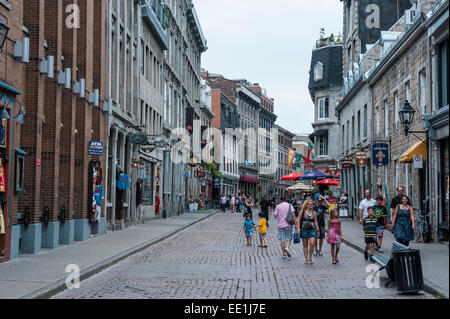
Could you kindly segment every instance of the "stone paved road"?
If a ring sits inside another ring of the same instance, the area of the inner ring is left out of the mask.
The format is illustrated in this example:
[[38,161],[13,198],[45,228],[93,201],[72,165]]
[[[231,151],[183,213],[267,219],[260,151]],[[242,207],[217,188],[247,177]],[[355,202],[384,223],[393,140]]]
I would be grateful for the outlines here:
[[324,256],[314,258],[315,265],[305,265],[301,245],[294,245],[292,259],[283,260],[281,256],[275,221],[271,218],[268,233],[269,248],[259,248],[255,242],[252,247],[247,247],[242,229],[243,220],[240,214],[219,213],[191,227],[124,260],[102,272],[80,283],[81,288],[64,291],[52,298],[104,298],[139,299],[144,298],[231,299],[346,298],[434,298],[425,292],[414,296],[398,294],[395,288],[383,288],[387,278],[386,272],[382,271],[380,280],[382,289],[369,289],[365,287],[366,269],[367,264],[361,254],[344,244],[340,253],[340,264],[332,266],[328,244],[324,243]]

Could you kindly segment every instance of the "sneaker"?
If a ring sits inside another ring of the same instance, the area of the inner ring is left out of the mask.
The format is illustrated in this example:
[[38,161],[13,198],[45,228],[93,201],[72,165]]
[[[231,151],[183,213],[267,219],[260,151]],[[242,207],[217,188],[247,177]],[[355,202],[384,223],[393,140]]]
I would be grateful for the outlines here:
[[372,257],[374,256],[370,255],[369,260],[370,263],[375,263],[375,262]]
[[286,254],[283,254],[282,257],[282,259],[286,259]]
[[369,257],[368,251],[364,251],[364,257],[367,261]]
[[285,251],[286,255],[290,258],[293,256],[291,255],[288,248],[286,248]]
[[319,256],[323,256],[323,254],[321,250],[319,250],[318,253]]
[[318,256],[318,250],[315,250],[314,253],[315,256]]

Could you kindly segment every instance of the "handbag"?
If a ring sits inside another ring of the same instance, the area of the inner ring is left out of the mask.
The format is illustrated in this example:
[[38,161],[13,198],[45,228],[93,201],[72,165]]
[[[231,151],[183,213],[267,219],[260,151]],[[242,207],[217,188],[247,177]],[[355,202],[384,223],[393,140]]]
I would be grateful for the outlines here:
[[293,239],[294,237],[293,241],[295,245],[296,244],[300,243],[301,240],[299,234],[295,231],[294,230],[294,235]]
[[294,218],[293,218],[291,209],[292,205],[289,205],[289,208],[288,213],[286,218],[286,222],[291,225],[295,225],[295,223]]

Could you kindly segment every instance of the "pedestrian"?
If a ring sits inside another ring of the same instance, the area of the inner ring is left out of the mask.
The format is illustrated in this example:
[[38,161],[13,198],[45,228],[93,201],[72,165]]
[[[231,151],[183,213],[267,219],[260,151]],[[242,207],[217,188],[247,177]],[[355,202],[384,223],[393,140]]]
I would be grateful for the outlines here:
[[[396,190],[397,190],[397,193],[395,197],[393,197],[390,203],[390,214],[391,218],[390,218],[392,221],[392,217],[397,206],[397,205],[401,204],[402,198],[404,196],[404,187],[402,186],[398,186]],[[408,205],[412,205],[411,204],[409,197],[405,196],[408,198]]]
[[221,208],[223,213],[225,213],[227,201],[227,196],[226,198],[225,194],[223,194],[221,200]]
[[365,198],[360,202],[359,209],[359,218],[360,224],[363,224],[363,219],[367,217],[368,215],[368,207],[373,207],[377,204],[375,200],[371,198],[371,191],[370,189],[366,189],[365,192]]
[[[364,256],[366,260],[372,261],[372,257],[374,254],[374,248],[375,248],[377,232],[376,232],[378,220],[374,215],[374,206],[367,207],[368,214],[363,220],[363,227],[366,246],[365,247]],[[370,249],[370,258],[368,252]]]
[[406,246],[409,246],[409,242],[414,240],[415,218],[413,208],[408,204],[409,198],[405,195],[402,196],[401,202],[396,208],[392,220],[392,228],[394,231],[394,237],[396,241]]
[[252,244],[252,235],[256,227],[250,215],[247,214],[244,223],[244,232],[246,237],[247,245],[247,246],[251,246]]
[[386,223],[387,214],[387,209],[383,204],[383,197],[381,196],[377,196],[376,199],[377,204],[374,209],[374,215],[377,219],[378,220],[377,227],[377,241],[376,245],[375,250],[381,252],[382,242],[384,234],[384,230]]
[[268,247],[267,242],[267,234],[266,227],[267,223],[264,212],[260,212],[259,214],[260,220],[258,227],[258,231],[260,242],[260,243],[259,247],[264,248],[262,247],[266,248]]
[[302,240],[305,260],[305,265],[310,264],[314,264],[312,260],[313,250],[315,245],[316,237],[319,232],[319,227],[316,213],[313,209],[314,205],[312,199],[310,199],[305,201],[299,214],[297,221],[297,230]]
[[[281,204],[277,205],[274,213],[274,218],[278,219],[278,237],[281,243],[282,257],[285,260],[287,255],[290,259],[292,256],[289,250],[292,238],[292,234],[293,226],[296,221],[294,208],[289,204],[287,202],[285,197],[281,197]],[[291,212],[294,224],[288,223],[287,219],[289,211]]]
[[317,216],[318,224],[319,228],[319,232],[317,235],[317,239],[319,239],[315,241],[315,248],[314,252],[315,256],[323,256],[322,249],[323,245],[323,241],[325,238],[326,233],[325,226],[326,225],[325,220],[325,214],[328,210],[329,205],[331,204],[322,196],[321,195],[318,199],[318,204],[312,209],[316,212]]
[[235,198],[235,207],[236,205],[235,209],[235,213],[236,212],[240,211],[240,198],[241,197],[237,196]]
[[342,227],[338,208],[334,208],[331,212],[329,221],[328,222],[327,237],[327,241],[331,246],[332,264],[336,264],[339,263],[338,254],[340,249],[340,245],[344,240],[342,232]]
[[234,213],[235,205],[235,198],[234,194],[232,194],[230,199],[231,211],[233,213]]
[[264,195],[264,196],[260,203],[259,207],[260,211],[264,213],[265,214],[266,224],[267,222],[267,227],[269,227],[269,211],[271,203],[270,202],[267,197],[267,195]]
[[245,204],[246,208],[246,212],[244,213],[249,214],[250,214],[250,215],[253,220],[252,209],[253,205],[254,207],[254,203],[252,197],[249,195],[246,200]]

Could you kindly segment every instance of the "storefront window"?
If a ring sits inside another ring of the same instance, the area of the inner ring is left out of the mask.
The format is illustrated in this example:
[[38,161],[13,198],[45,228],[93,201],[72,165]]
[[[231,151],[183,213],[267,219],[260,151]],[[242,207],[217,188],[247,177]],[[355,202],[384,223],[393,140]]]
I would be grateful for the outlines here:
[[142,205],[153,205],[153,165],[150,163],[146,163],[143,170],[143,192]]
[[442,182],[443,186],[442,189],[443,207],[442,222],[448,222],[449,210],[449,154],[449,142],[447,139],[446,141],[442,143],[441,149],[442,155],[442,174],[443,178]]

